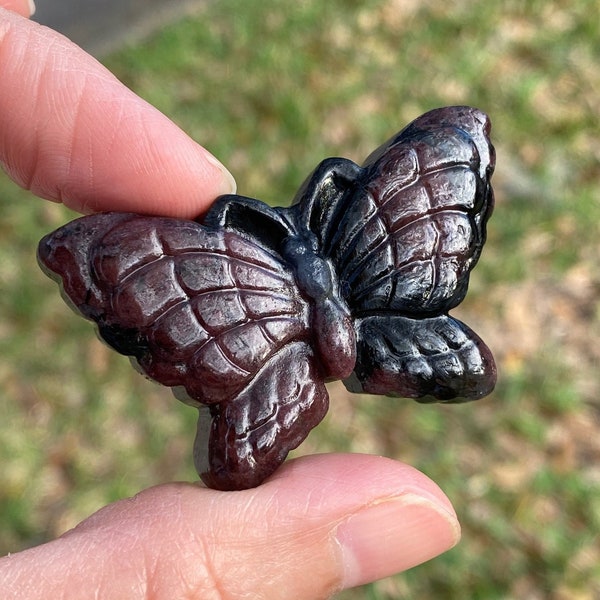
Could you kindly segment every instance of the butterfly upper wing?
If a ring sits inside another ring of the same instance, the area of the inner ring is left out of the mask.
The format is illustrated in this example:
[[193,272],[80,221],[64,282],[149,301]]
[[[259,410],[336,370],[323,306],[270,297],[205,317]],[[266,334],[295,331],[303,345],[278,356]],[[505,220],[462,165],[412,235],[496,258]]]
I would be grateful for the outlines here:
[[360,198],[354,201],[364,215],[362,222],[351,218],[342,218],[339,227],[329,241],[331,253],[338,268],[340,278],[351,291],[348,300],[355,311],[364,312],[390,309],[408,314],[438,313],[449,310],[463,299],[467,289],[469,274],[479,257],[486,235],[485,226],[493,205],[493,195],[489,180],[494,166],[494,154],[487,138],[489,120],[476,109],[446,108],[434,111],[418,119],[368,159],[365,165],[364,185],[357,192]]
[[[46,270],[63,277],[63,290],[77,310],[97,323],[101,337],[120,352],[134,357],[147,375],[165,385],[184,387],[191,398],[204,403],[221,401],[240,391],[255,375],[262,363],[288,342],[307,335],[306,304],[298,294],[292,277],[273,255],[233,232],[208,229],[194,222],[163,218],[100,214],[79,219],[50,234],[40,244],[39,257]],[[68,267],[77,262],[76,270]]]
[[[339,159],[325,163],[305,187],[297,203],[308,215],[306,221],[319,228],[323,250],[335,266],[341,290],[356,320],[357,360],[354,373],[346,385],[355,391],[392,394],[419,398],[432,394],[443,400],[457,397],[474,398],[489,392],[495,380],[495,367],[489,350],[469,328],[445,314],[465,296],[470,272],[478,260],[486,235],[486,224],[493,207],[493,194],[490,181],[495,162],[494,150],[489,140],[490,120],[478,110],[467,107],[449,107],[432,111],[416,120],[371,155],[361,168]],[[459,345],[447,343],[456,338],[463,340]]]

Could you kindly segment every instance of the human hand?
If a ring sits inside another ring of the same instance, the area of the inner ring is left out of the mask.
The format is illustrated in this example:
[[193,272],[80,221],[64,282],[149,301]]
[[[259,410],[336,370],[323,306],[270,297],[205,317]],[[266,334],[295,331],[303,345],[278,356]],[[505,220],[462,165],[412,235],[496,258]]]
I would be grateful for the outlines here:
[[[55,541],[0,559],[0,596],[4,599],[69,598],[240,598],[315,599],[395,573],[433,557],[453,546],[459,538],[459,524],[448,500],[434,483],[412,468],[384,458],[360,455],[321,455],[289,461],[261,487],[241,492],[219,492],[191,484],[165,484],[106,507]],[[124,87],[96,61],[58,35],[0,7],[0,162],[15,181],[48,199],[58,200],[81,212],[116,209],[188,217],[201,214],[218,194],[234,191],[230,174],[170,121]],[[0,5],[27,16],[28,0],[0,0]]]

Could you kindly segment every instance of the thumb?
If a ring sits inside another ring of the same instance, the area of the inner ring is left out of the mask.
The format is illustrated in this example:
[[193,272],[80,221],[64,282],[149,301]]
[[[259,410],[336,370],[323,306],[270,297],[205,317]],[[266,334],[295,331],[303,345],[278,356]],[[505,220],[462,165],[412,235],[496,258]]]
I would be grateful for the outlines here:
[[[237,492],[219,492],[188,484],[169,484],[150,489],[132,498],[107,506],[57,541],[0,560],[0,587],[4,598],[88,597],[141,599],[202,598],[238,599],[245,598],[311,600],[331,597],[332,593],[399,572],[429,559],[452,547],[459,538],[459,526],[449,501],[432,481],[411,467],[384,458],[362,455],[321,455],[289,461],[279,472],[259,488]],[[42,589],[40,582],[56,587]]]

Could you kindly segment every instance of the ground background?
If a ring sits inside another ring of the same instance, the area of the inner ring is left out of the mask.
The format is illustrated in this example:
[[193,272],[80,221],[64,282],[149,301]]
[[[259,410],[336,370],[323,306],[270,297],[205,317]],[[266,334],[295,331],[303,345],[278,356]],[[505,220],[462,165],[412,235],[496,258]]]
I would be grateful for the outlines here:
[[[288,202],[298,185],[322,157],[339,155],[358,160],[407,122],[432,107],[465,102],[490,113],[499,161],[495,181],[498,205],[489,226],[489,238],[466,300],[454,313],[480,333],[498,357],[499,383],[494,395],[474,405],[422,406],[409,401],[350,395],[339,385],[332,386],[331,411],[298,452],[354,451],[384,454],[413,464],[435,479],[453,500],[463,526],[463,541],[453,551],[405,574],[339,596],[343,599],[429,598],[590,600],[600,597],[600,268],[600,135],[600,22],[596,0],[526,2],[415,2],[406,0],[305,2],[223,0],[186,6],[186,17],[141,39],[140,31],[108,55],[98,51],[106,65],[137,92],[164,111],[229,166],[239,182],[240,193],[280,204]],[[72,217],[62,208],[38,200],[0,178],[0,357],[0,552],[14,551],[55,537],[106,503],[162,481],[195,478],[190,453],[194,432],[194,411],[174,400],[168,391],[146,381],[97,341],[89,324],[74,317],[36,266],[35,250],[39,237]]]

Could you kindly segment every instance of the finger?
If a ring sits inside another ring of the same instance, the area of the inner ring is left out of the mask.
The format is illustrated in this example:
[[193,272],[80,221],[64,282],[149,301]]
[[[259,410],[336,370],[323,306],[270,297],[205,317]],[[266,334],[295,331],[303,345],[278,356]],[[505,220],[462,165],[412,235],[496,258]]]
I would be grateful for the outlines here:
[[187,217],[194,217],[203,212],[218,195],[235,190],[233,178],[219,162],[162,114],[130,91],[94,59],[57,33],[0,8],[0,162],[16,182],[44,198],[61,201],[70,207],[81,212],[116,210]]
[[0,0],[0,6],[6,9],[17,13],[25,17],[31,17],[35,12],[35,5],[33,0]]
[[59,597],[65,585],[74,598],[94,593],[102,597],[148,598],[158,600],[180,597],[230,599],[256,597],[271,600],[328,598],[337,591],[381,578],[416,565],[452,547],[459,538],[459,527],[452,506],[435,484],[413,468],[387,459],[361,455],[323,455],[290,461],[269,481],[258,488],[241,492],[217,492],[189,484],[169,484],[148,490],[129,500],[120,501],[102,510],[57,541],[4,559],[0,564],[7,591],[20,590],[24,599]]

